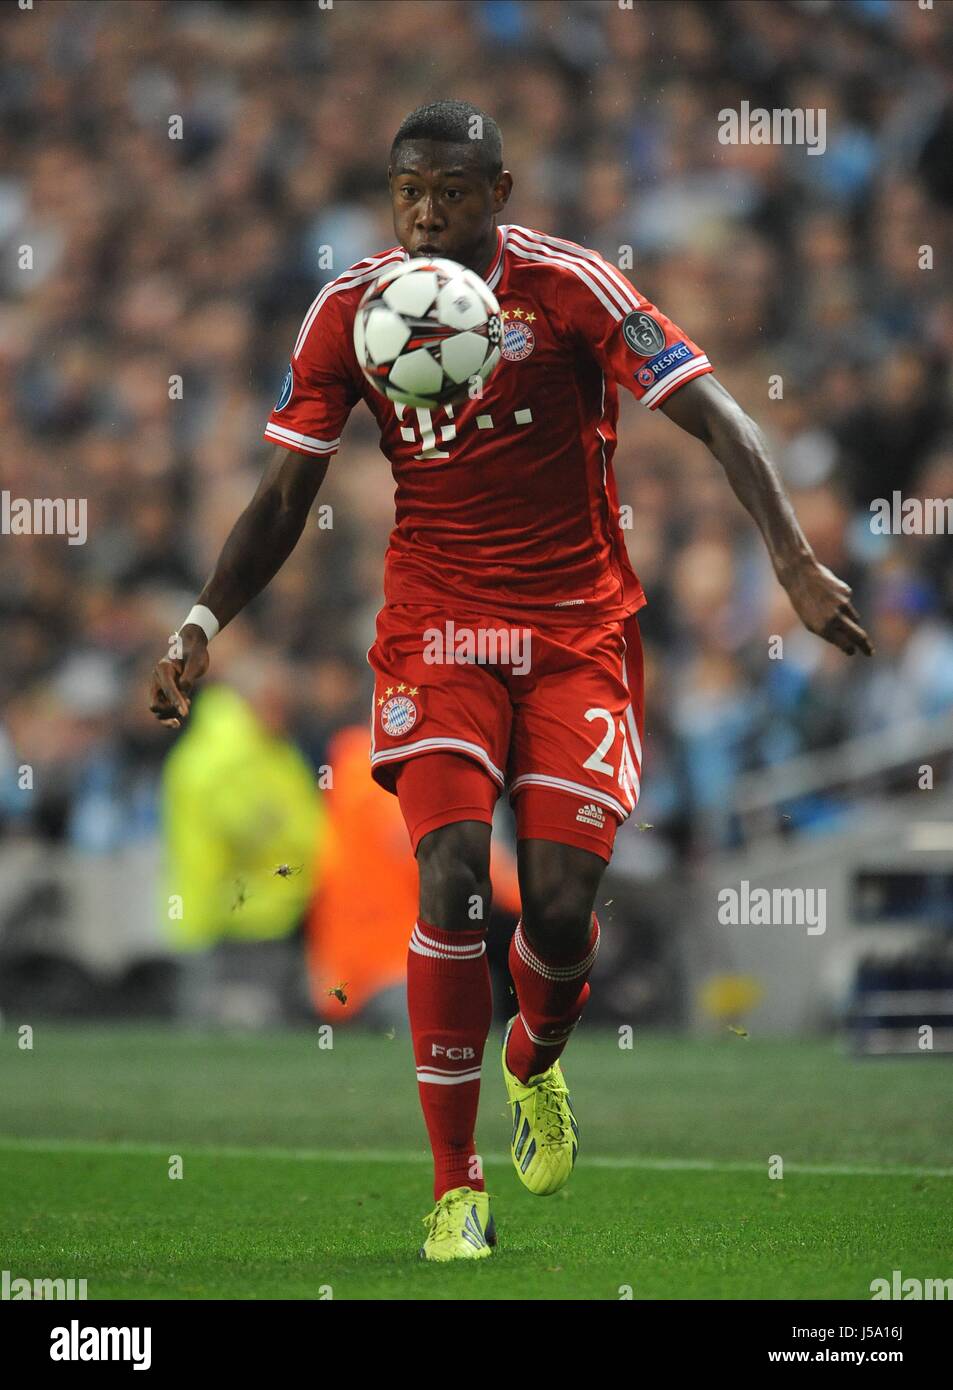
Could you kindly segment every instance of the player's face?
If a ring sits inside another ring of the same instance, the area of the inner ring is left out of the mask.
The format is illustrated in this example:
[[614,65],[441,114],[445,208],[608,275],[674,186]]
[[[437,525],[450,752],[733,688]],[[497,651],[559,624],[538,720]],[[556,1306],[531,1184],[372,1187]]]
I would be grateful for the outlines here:
[[395,232],[401,245],[412,255],[434,255],[452,259],[480,273],[495,235],[493,217],[507,199],[500,188],[507,174],[492,188],[481,170],[469,145],[426,141],[408,141],[399,146],[388,176],[392,199]]

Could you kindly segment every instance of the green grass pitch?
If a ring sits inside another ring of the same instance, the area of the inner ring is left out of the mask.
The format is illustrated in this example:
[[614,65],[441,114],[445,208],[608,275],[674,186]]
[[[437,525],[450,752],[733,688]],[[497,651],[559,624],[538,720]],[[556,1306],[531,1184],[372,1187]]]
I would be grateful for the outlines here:
[[[293,1299],[380,1299],[573,1299],[666,1298],[869,1299],[870,1280],[882,1276],[949,1277],[953,1220],[951,1063],[928,1054],[903,1060],[852,1061],[836,1043],[637,1037],[632,1051],[620,1050],[615,1035],[581,1028],[563,1059],[583,1137],[576,1173],[563,1192],[542,1200],[522,1190],[507,1155],[508,1125],[495,1032],[487,1049],[478,1135],[501,1242],[490,1260],[440,1267],[415,1259],[431,1197],[431,1177],[408,1040],[336,1029],[333,1049],[319,1048],[317,1034],[234,1035],[137,1028],[35,1028],[33,1051],[20,1051],[12,1019],[0,1038],[0,1263],[15,1277],[86,1278],[90,1298]],[[784,1160],[783,1180],[767,1177],[771,1154]],[[182,1180],[168,1177],[170,1156],[182,1158]]]

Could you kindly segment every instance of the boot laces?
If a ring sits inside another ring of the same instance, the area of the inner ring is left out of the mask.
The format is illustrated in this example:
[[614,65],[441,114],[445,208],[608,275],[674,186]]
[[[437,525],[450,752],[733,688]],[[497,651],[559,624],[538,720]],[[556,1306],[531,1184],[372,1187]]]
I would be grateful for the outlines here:
[[563,1106],[564,1094],[555,1075],[551,1074],[538,1084],[536,1103],[536,1116],[542,1144],[561,1146],[571,1139],[571,1128],[568,1116]]
[[422,1219],[430,1236],[437,1239],[445,1235],[457,1232],[461,1223],[459,1208],[460,1204],[467,1205],[470,1197],[461,1193],[455,1193],[450,1201],[446,1200],[446,1195],[438,1201],[432,1211]]

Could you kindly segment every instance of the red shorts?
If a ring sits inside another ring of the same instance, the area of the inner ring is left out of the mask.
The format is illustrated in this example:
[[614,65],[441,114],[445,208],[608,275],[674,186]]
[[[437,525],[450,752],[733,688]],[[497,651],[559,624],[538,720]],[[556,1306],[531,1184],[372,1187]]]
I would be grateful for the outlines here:
[[[518,838],[541,838],[576,845],[609,859],[616,829],[637,805],[641,774],[643,726],[643,658],[637,616],[610,622],[542,624],[412,605],[388,605],[377,616],[377,639],[367,655],[376,677],[371,728],[371,775],[389,791],[400,794],[415,853],[421,836],[443,824],[470,818],[490,822],[498,793],[506,786],[516,813]],[[415,774],[414,815],[409,818],[396,777],[401,766],[428,753],[456,754],[456,759],[441,758],[441,774],[432,787]],[[457,765],[467,774],[455,788],[446,772]],[[485,773],[478,781],[469,770],[474,763]]]

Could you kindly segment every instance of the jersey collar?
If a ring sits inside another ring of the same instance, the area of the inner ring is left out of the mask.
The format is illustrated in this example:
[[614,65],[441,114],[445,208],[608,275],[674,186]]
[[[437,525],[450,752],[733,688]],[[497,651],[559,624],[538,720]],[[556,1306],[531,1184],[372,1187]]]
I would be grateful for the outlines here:
[[493,289],[499,281],[502,274],[504,246],[504,236],[502,228],[497,226],[497,243],[495,252],[490,264],[482,276],[489,288]]
[[[505,240],[503,230],[499,225],[496,229],[497,235],[496,249],[488,267],[481,277],[487,284],[492,290],[498,283],[502,274],[503,266]],[[403,248],[403,258],[405,262],[411,259],[409,253]]]

